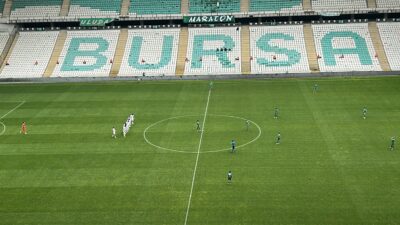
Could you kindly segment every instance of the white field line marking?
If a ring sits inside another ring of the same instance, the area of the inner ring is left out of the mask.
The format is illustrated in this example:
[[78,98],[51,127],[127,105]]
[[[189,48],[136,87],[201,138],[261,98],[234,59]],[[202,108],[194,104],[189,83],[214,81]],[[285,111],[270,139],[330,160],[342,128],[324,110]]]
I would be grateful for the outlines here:
[[[147,135],[148,130],[155,126],[156,126],[166,121],[171,120],[187,117],[198,117],[198,115],[183,115],[181,116],[177,116],[164,119],[154,123],[149,126],[144,130],[143,135],[145,142],[154,147],[162,150],[181,153],[188,154],[195,154],[198,152],[196,151],[188,151],[184,150],[172,149],[160,146],[151,142],[148,138]],[[228,115],[208,114],[208,117],[212,116],[219,117],[224,117],[238,119],[245,121],[248,121],[254,125],[255,125],[258,130],[258,135],[250,141],[240,145],[236,146],[236,149],[239,149],[251,144],[259,139],[262,133],[261,127],[255,122],[246,118],[235,116]],[[213,153],[232,150],[230,149],[232,148],[226,148],[222,149],[212,150],[204,151],[204,150],[200,152],[201,154],[206,153]]]
[[[4,118],[11,113],[24,104],[27,101],[21,101],[23,102],[19,102],[21,103],[19,104],[8,112],[2,116],[1,115],[0,120]],[[0,123],[3,127],[3,131],[0,134],[0,136],[4,134],[6,131],[6,125],[4,123],[0,121]]]
[[1,119],[5,118],[5,117],[14,111],[25,103],[27,101],[22,101],[22,102],[8,112],[1,117],[0,118]]
[[191,200],[194,186],[196,175],[197,168],[199,159],[201,146],[204,132],[205,128],[205,123],[207,115],[210,97],[211,95],[211,89],[210,87],[208,94],[207,102],[206,104],[204,116],[202,125],[201,130],[200,138],[198,147],[197,152],[196,160],[194,169],[193,174],[191,186],[186,213],[184,224],[185,225],[187,225],[187,222],[191,204]]

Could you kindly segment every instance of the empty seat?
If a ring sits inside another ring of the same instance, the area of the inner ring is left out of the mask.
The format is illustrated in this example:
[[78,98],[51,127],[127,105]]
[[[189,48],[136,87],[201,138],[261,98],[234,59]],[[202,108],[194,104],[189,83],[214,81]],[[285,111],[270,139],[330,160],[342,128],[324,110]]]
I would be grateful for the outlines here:
[[392,70],[400,70],[400,44],[399,40],[400,34],[400,23],[392,22],[387,22],[385,23],[377,23],[379,31],[386,55]]
[[0,77],[5,78],[33,78],[42,77],[43,74],[48,64],[50,58],[53,51],[56,40],[58,36],[59,31],[41,31],[37,32],[20,32],[18,39],[8,60],[9,65],[5,66],[2,71]]
[[120,30],[97,30],[95,31],[68,31],[64,47],[59,58],[59,63],[56,67],[53,73],[53,76],[64,77],[94,77],[109,76],[115,52]]
[[235,28],[237,27],[219,27],[217,28],[189,28],[188,46],[187,57],[188,60],[185,67],[185,74],[190,75],[206,75],[229,74],[241,74],[241,60],[240,58],[241,54],[240,31]]
[[143,76],[141,75],[150,76],[175,75],[177,55],[180,29],[170,28],[172,29],[149,29],[129,30],[127,42],[123,59],[119,73],[119,76]]
[[321,57],[318,61],[319,63],[320,71],[325,72],[359,71],[380,71],[382,70],[379,63],[378,58],[375,57],[376,53],[370,36],[367,23],[359,23],[357,24],[332,24],[326,25],[322,24],[316,25],[312,25],[317,54]]
[[398,0],[376,0],[377,7],[383,8],[387,8],[400,7],[400,1]]
[[121,0],[70,0],[70,3],[69,16],[117,16],[120,14],[121,4]]
[[240,0],[189,0],[189,9],[190,13],[227,13],[240,12]]
[[250,2],[250,11],[266,11],[270,12],[281,11],[291,11],[302,10],[302,0],[249,0]]
[[358,9],[367,8],[367,4],[366,0],[312,0],[312,8],[317,10],[330,9]]
[[287,26],[258,26],[250,27],[250,44],[252,61],[251,59],[251,70],[253,74],[278,73],[295,73],[310,72],[309,67],[304,39],[303,29],[303,25],[289,25]]
[[13,17],[17,17],[30,18],[35,17],[46,17],[59,16],[62,2],[62,0],[39,0],[41,1],[35,0],[13,0],[12,2],[11,15],[9,16]]
[[130,0],[130,4],[129,13],[132,14],[136,14],[140,15],[147,14],[180,14],[181,12],[181,1],[179,0]]

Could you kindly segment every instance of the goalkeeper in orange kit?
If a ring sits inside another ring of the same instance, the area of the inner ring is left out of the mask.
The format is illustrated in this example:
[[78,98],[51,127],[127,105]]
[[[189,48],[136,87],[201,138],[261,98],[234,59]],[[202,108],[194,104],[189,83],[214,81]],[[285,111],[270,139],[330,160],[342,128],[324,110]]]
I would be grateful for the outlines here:
[[26,122],[23,122],[21,126],[21,130],[20,133],[23,134],[27,134],[27,129]]

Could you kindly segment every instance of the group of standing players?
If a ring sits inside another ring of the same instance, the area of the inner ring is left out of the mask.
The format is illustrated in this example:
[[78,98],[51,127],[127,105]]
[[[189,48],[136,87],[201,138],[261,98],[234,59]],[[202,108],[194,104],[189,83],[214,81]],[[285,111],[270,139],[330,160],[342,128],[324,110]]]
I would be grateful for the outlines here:
[[[131,127],[134,123],[135,117],[133,113],[130,115],[129,115],[126,121],[123,125],[122,130],[123,137],[125,138]],[[115,126],[114,128],[113,126],[112,131],[112,138],[117,138]]]

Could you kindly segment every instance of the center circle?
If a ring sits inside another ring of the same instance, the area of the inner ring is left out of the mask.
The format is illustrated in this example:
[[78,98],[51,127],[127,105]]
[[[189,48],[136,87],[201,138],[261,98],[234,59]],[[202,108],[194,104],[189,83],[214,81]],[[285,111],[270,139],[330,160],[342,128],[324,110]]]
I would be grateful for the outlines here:
[[[196,122],[198,119],[201,127],[203,120],[203,116],[195,115],[182,115],[168,118],[158,121],[148,126],[143,133],[143,137],[148,144],[159,149],[168,151],[184,153],[197,153],[199,141],[201,134],[201,130],[197,132]],[[208,114],[205,126],[205,131],[203,135],[202,149],[212,149],[210,150],[201,150],[200,153],[208,153],[226,151],[230,151],[230,142],[233,138],[237,143],[236,149],[242,148],[258,140],[262,132],[260,126],[255,122],[245,118],[236,116]],[[204,139],[217,139],[217,144],[212,141],[204,141]],[[222,138],[226,147],[219,146]],[[247,130],[246,120],[250,123]]]

